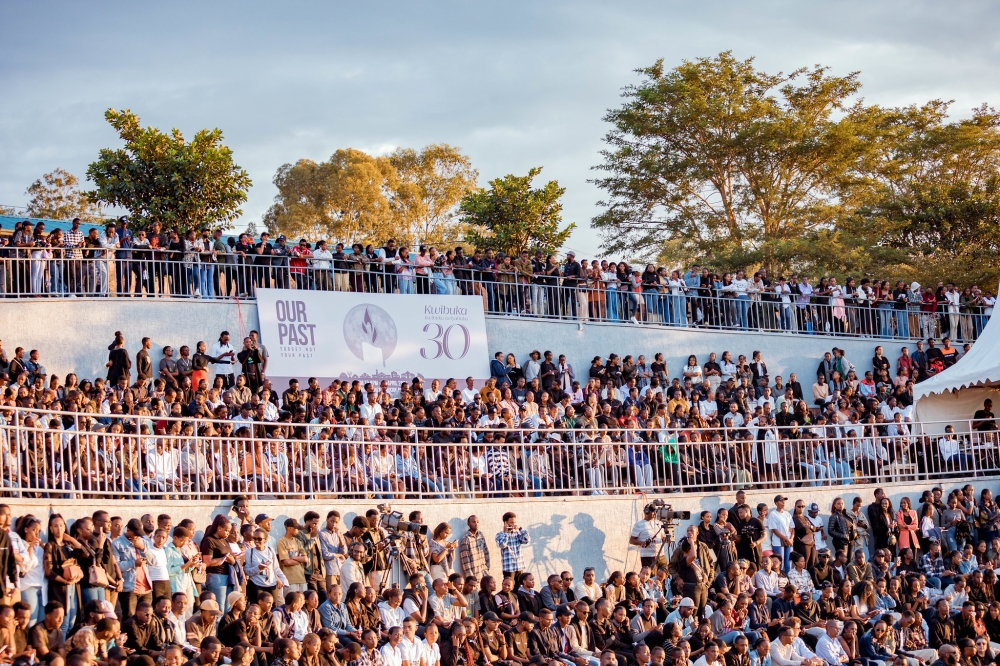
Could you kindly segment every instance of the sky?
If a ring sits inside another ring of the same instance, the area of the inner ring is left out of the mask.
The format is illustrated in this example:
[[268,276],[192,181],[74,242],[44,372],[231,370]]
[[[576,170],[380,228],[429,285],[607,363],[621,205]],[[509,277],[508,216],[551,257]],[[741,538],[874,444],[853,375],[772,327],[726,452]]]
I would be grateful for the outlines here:
[[82,178],[101,148],[119,146],[117,136],[102,116],[107,107],[132,109],[145,125],[179,129],[188,137],[204,127],[218,127],[253,182],[239,227],[260,219],[277,193],[271,179],[280,165],[304,158],[320,161],[346,146],[384,155],[398,146],[418,148],[431,143],[449,143],[468,153],[484,187],[489,179],[542,166],[541,180],[556,179],[565,189],[564,220],[578,225],[567,246],[588,257],[601,254],[600,237],[589,227],[602,193],[590,183],[608,125],[602,119],[607,110],[620,104],[622,87],[640,81],[634,70],[662,58],[666,67],[729,50],[770,73],[823,63],[838,75],[860,70],[865,101],[885,105],[907,105],[934,99],[954,100],[952,115],[962,118],[983,101],[1000,107],[1000,6],[986,2],[669,2],[509,1],[253,2],[86,3],[0,0],[0,92],[0,205],[25,206],[27,185],[58,166]]

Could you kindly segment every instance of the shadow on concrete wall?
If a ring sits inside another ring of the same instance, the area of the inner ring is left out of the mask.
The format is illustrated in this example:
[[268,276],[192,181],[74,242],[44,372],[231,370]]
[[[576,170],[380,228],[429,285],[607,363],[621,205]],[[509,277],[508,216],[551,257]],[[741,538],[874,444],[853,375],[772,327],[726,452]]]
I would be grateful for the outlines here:
[[567,550],[559,550],[566,547],[568,536],[564,534],[567,517],[559,514],[552,514],[548,523],[533,523],[526,528],[530,537],[531,560],[535,565],[535,573],[542,581],[549,575],[568,569],[579,574],[586,567],[605,562],[605,533],[596,527],[592,515],[585,513],[577,513],[570,522],[577,532],[576,536],[569,542]]

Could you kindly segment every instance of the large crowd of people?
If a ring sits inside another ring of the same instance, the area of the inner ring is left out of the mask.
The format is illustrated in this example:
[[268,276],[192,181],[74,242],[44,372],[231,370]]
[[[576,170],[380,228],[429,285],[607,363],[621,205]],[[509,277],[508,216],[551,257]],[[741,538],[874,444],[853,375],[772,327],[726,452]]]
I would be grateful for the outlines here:
[[671,270],[648,263],[642,270],[623,261],[577,259],[569,250],[563,258],[524,251],[517,256],[477,249],[468,257],[462,247],[439,250],[433,246],[405,247],[390,239],[385,245],[314,242],[303,238],[291,245],[283,234],[273,242],[266,231],[257,240],[246,233],[223,240],[222,230],[166,230],[159,223],[134,232],[125,218],[84,234],[77,218],[69,231],[46,231],[44,222],[19,222],[9,238],[0,238],[0,292],[14,296],[119,296],[252,297],[258,287],[410,294],[481,294],[487,312],[498,314],[790,332],[809,334],[841,334],[904,339],[950,336],[955,342],[976,340],[994,310],[996,297],[989,289],[938,282],[935,286],[848,277],[841,285],[835,277],[823,277],[813,283],[807,275],[769,276],[767,270],[718,272],[696,265],[686,270]]
[[778,487],[877,482],[886,478],[935,478],[954,473],[978,474],[996,469],[995,422],[990,403],[969,417],[972,433],[928,437],[912,419],[914,383],[954,363],[964,351],[932,339],[890,361],[877,346],[871,360],[849,359],[836,346],[819,362],[813,383],[771,374],[760,352],[734,357],[727,350],[670,370],[661,355],[594,358],[588,368],[574,368],[564,355],[534,351],[520,364],[513,354],[497,353],[484,387],[472,380],[416,378],[399,386],[336,380],[324,387],[314,378],[275,388],[267,377],[268,353],[253,330],[237,349],[227,331],[211,344],[166,348],[154,369],[147,337],[133,360],[120,333],[109,347],[106,377],[53,376],[46,372],[41,351],[16,347],[9,358],[0,344],[0,449],[4,490],[48,497],[256,493],[306,497],[328,494],[361,497],[544,495],[675,491],[688,488]]
[[871,503],[837,497],[827,511],[805,497],[776,496],[751,508],[744,493],[687,526],[666,516],[651,502],[630,530],[628,555],[619,570],[597,560],[576,571],[526,559],[531,536],[511,511],[497,525],[484,525],[476,515],[466,516],[462,533],[453,535],[447,521],[429,529],[420,510],[410,511],[406,521],[383,505],[352,517],[331,509],[281,521],[240,495],[207,525],[167,513],[123,516],[99,510],[90,515],[13,516],[10,506],[0,505],[0,663],[83,666],[529,666],[985,666],[996,663],[1000,647],[1000,512],[989,489],[967,485],[946,495],[940,486],[924,491],[918,501],[901,497],[898,507],[878,488]]

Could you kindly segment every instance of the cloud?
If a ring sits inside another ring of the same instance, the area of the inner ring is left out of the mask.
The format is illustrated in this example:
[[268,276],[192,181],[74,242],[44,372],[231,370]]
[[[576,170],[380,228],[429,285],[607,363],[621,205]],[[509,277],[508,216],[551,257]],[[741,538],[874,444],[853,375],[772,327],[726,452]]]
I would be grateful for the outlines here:
[[971,106],[1000,98],[1000,81],[995,71],[999,15],[988,2],[942,4],[890,2],[795,3],[561,2],[386,2],[375,4],[303,2],[290,4],[181,2],[126,7],[88,3],[6,3],[0,11],[9,34],[25,36],[3,42],[0,69],[6,100],[0,111],[0,203],[23,205],[28,183],[59,166],[81,177],[100,148],[115,145],[115,135],[102,118],[106,107],[131,108],[147,124],[181,129],[187,136],[206,126],[222,128],[238,162],[249,170],[254,182],[244,219],[259,219],[275,195],[271,179],[279,165],[302,158],[325,159],[337,148],[350,146],[381,154],[398,147],[446,141],[471,155],[482,181],[544,165],[543,178],[554,178],[567,188],[564,217],[579,224],[569,245],[586,254],[597,253],[600,241],[588,227],[600,194],[589,182],[607,127],[600,118],[619,102],[621,88],[637,80],[633,70],[662,57],[667,65],[732,49],[738,57],[756,56],[760,68],[775,71],[822,63],[840,74],[860,69],[867,101],[893,105],[919,103],[932,98],[955,99],[954,113],[966,116]]

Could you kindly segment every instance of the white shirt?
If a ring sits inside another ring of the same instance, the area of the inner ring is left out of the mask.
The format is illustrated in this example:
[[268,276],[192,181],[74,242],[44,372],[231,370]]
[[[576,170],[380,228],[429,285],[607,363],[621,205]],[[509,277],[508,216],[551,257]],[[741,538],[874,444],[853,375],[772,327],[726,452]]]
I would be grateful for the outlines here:
[[705,654],[701,656],[701,657],[694,662],[693,666],[722,666],[722,662],[717,659],[711,663],[707,662]]
[[[640,520],[632,527],[631,536],[636,538],[642,542],[652,539],[649,546],[639,546],[640,556],[647,557],[655,557],[659,551],[662,541],[662,537],[658,534],[660,531],[660,524],[654,521]],[[597,597],[591,597],[596,601]]]
[[823,528],[823,531],[817,531],[813,533],[814,539],[814,546],[817,551],[823,548],[827,548],[827,543],[824,534],[826,526],[826,522],[818,514],[815,518],[806,513],[806,517],[814,527]]
[[420,637],[415,637],[412,643],[405,635],[403,635],[398,646],[402,654],[402,661],[407,662],[411,666],[418,666],[423,653],[423,648]]
[[830,666],[839,666],[847,661],[842,662],[841,656],[847,656],[839,640],[835,638],[832,639],[825,633],[818,639],[816,653],[821,658]]
[[394,647],[389,643],[385,643],[379,650],[382,656],[383,660],[385,666],[401,666],[403,658],[402,656],[402,652],[399,646]]
[[359,411],[361,418],[366,419],[369,424],[373,424],[377,414],[384,414],[381,405],[377,403],[371,404],[366,403],[362,405]]
[[786,538],[791,539],[793,531],[793,522],[791,514],[786,511],[779,511],[776,509],[769,511],[767,518],[767,526],[771,533],[771,543],[772,547],[783,547],[782,541],[774,531],[776,530],[782,533]]
[[576,598],[579,599],[586,597],[596,602],[598,600],[603,596],[600,586],[597,584],[595,578],[595,583],[589,586],[582,580],[581,580],[575,584],[573,590]]
[[765,404],[769,405],[769,409],[765,411],[774,413],[775,409],[775,401],[773,396],[766,397],[762,396],[756,400],[757,406],[764,406]]
[[[217,341],[209,350],[208,355],[215,358],[219,358],[223,354],[236,351],[231,344],[227,343],[223,344]],[[227,375],[233,373],[233,363],[228,362],[212,364],[216,375]],[[235,362],[235,358],[227,359]]]
[[20,565],[20,569],[27,572],[19,579],[21,588],[40,587],[47,584],[44,574],[44,568],[43,564],[44,554],[44,548],[40,545],[36,545],[33,549],[25,543],[26,549],[26,554],[25,561]]
[[801,640],[796,637],[790,645],[782,645],[779,637],[771,643],[771,650],[770,652],[774,666],[798,666],[803,661],[808,658],[814,658],[816,655],[809,650]]
[[960,445],[958,438],[950,438],[947,435],[939,440],[939,449],[942,457],[947,460],[959,453]]
[[394,609],[389,606],[388,602],[383,602],[377,605],[382,621],[385,626],[386,630],[397,626],[401,627],[406,615],[404,609],[400,606]]
[[169,570],[168,568],[166,554],[163,548],[156,548],[149,545],[146,549],[146,558],[149,563],[148,570],[149,577],[151,581],[169,581]]
[[466,388],[461,390],[462,397],[464,402],[469,403],[473,402],[476,395],[480,392],[474,388]]
[[440,661],[441,655],[439,645],[436,643],[429,645],[426,639],[421,639],[422,657],[425,661],[427,666],[436,666]]
[[328,250],[321,250],[317,248],[312,254],[312,264],[315,269],[329,270],[332,266],[333,253]]

